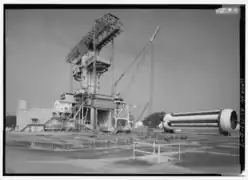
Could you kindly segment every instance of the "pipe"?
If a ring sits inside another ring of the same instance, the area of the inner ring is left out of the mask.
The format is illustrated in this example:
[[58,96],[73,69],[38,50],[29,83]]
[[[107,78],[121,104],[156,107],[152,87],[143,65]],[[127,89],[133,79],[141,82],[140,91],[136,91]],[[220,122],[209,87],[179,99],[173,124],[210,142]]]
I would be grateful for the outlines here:
[[237,112],[231,109],[225,109],[223,110],[203,111],[197,112],[193,112],[165,114],[163,120],[164,121],[159,124],[159,128],[163,128],[170,131],[174,129],[172,128],[179,127],[196,127],[194,128],[203,127],[218,127],[220,133],[228,133],[236,128],[237,124]]

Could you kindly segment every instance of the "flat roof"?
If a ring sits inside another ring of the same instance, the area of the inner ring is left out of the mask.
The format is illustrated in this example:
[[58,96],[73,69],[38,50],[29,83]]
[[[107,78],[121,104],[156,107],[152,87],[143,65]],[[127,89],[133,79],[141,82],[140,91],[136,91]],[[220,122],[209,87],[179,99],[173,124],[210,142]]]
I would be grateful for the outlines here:
[[62,93],[61,95],[75,95],[72,93],[64,92],[66,93]]

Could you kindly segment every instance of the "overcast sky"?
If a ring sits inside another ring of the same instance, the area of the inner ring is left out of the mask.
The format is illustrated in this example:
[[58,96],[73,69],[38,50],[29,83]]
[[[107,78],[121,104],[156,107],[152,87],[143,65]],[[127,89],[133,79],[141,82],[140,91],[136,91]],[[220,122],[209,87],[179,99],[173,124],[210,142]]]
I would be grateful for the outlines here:
[[[29,107],[51,108],[55,99],[59,99],[61,93],[70,91],[69,65],[65,61],[66,57],[70,50],[92,27],[94,20],[107,12],[111,12],[121,19],[124,25],[124,32],[115,39],[115,77],[117,78],[148,41],[158,24],[161,28],[154,42],[155,76],[153,111],[177,112],[231,108],[239,111],[239,15],[217,15],[214,10],[168,10],[161,10],[8,10],[6,16],[6,106],[7,112],[16,112],[18,99],[28,100]],[[151,57],[151,51],[147,51],[141,59],[143,62],[138,69],[134,66],[118,85],[118,91],[122,92],[125,99],[129,102],[139,105],[134,114],[138,114],[144,105],[149,99],[149,61]],[[101,92],[105,94],[110,93],[110,74],[108,71],[101,79]],[[103,50],[102,55],[107,60],[110,56],[110,46]],[[126,87],[136,70],[136,75],[131,86]],[[74,82],[74,89],[80,85]]]

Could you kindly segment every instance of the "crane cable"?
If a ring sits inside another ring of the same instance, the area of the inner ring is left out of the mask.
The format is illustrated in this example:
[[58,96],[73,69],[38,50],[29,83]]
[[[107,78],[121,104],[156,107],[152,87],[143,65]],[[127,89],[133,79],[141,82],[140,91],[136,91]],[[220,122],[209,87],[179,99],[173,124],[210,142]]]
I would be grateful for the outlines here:
[[[140,121],[141,121],[141,119],[144,114],[151,103],[150,100],[145,104],[145,105],[139,116],[135,122],[136,123]],[[134,80],[136,73],[134,73],[131,80],[125,90],[125,91],[122,92],[122,94],[124,94],[123,92],[125,92],[129,90]],[[150,48],[151,52],[151,58],[153,58],[154,54],[154,47],[152,43],[151,44],[151,50]],[[143,60],[139,61],[136,67],[137,71],[138,70],[141,64],[145,62],[145,60],[141,61]],[[144,56],[147,51],[145,51],[143,55]]]
[[126,87],[124,91],[123,91],[120,93],[124,95],[124,93],[125,95],[127,91],[131,89],[130,88],[132,85],[134,81],[137,74],[136,72],[138,71],[141,65],[145,62],[146,62],[147,59],[143,60],[142,59],[144,58],[146,51],[147,53],[147,48],[142,55],[143,55],[139,62],[138,62],[134,72],[132,75],[131,79]]
[[136,54],[136,56],[133,60],[132,62],[125,70],[114,84],[115,87],[118,83],[128,71],[138,59],[141,54],[142,56],[142,53],[146,50],[147,46],[151,43],[148,43],[148,45],[147,43],[139,53],[137,56]]
[[136,121],[133,123],[136,123],[143,120],[141,120],[141,119],[144,114],[150,103],[148,102],[147,102],[144,107]]
[[145,51],[148,46],[153,43],[154,40],[160,28],[158,25],[154,33],[147,44],[146,44],[136,57],[134,58],[132,62],[121,75],[115,83],[114,85],[115,87],[118,83],[128,71],[132,66],[138,59],[138,58],[143,52],[144,51]]

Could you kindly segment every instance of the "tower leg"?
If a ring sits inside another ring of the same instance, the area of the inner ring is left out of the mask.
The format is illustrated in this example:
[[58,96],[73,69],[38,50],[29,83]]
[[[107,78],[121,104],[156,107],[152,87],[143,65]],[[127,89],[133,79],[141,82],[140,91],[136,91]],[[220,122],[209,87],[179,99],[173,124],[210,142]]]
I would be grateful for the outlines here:
[[83,124],[84,125],[85,124],[85,120],[84,115],[85,117],[84,113],[84,109],[85,109],[83,105],[81,115],[82,118],[81,119],[81,126]]
[[90,114],[91,112],[91,118],[90,116],[91,120],[91,124],[93,129],[96,130],[97,124],[96,120],[97,122],[97,115],[96,108],[92,107],[91,110]]
[[90,110],[90,114],[91,124],[94,130],[94,121],[95,117],[94,108],[91,108]]

